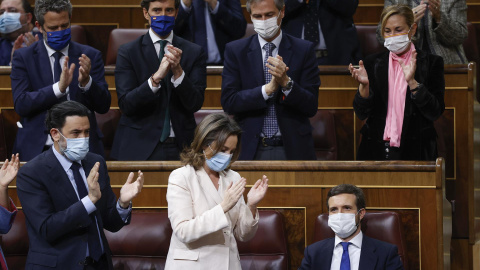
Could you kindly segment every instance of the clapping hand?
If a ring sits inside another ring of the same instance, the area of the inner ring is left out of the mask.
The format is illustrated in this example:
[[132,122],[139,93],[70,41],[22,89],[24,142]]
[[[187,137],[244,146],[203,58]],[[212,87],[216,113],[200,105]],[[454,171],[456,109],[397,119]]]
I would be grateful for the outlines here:
[[9,184],[13,181],[17,174],[19,167],[19,154],[15,154],[17,155],[12,155],[11,160],[6,159],[0,170],[0,184],[1,188],[7,188]]
[[359,67],[358,69],[354,68],[352,64],[350,62],[349,69],[349,70],[353,78],[359,83],[360,83],[359,91],[361,96],[365,98],[369,97],[369,81],[367,72],[365,68],[362,60],[360,60],[359,63]]
[[225,214],[228,211],[233,208],[243,194],[245,189],[246,181],[246,179],[242,177],[239,181],[235,182],[236,183],[231,182],[227,188],[227,189],[224,194],[224,198],[221,204],[220,204]]
[[122,208],[127,208],[129,205],[131,200],[137,196],[140,193],[143,186],[144,181],[144,177],[143,173],[139,170],[137,179],[133,182],[134,174],[133,172],[130,172],[126,182],[122,187],[120,191],[120,196],[119,203]]
[[267,176],[263,175],[262,179],[258,179],[254,185],[250,190],[247,195],[248,200],[247,204],[251,209],[251,207],[255,207],[256,209],[257,204],[263,199],[268,189],[268,180]]
[[399,60],[400,65],[401,65],[405,78],[411,89],[412,89],[416,88],[415,83],[416,85],[416,82],[414,78],[416,67],[416,62],[417,52],[413,51],[410,61],[406,66],[403,60]]

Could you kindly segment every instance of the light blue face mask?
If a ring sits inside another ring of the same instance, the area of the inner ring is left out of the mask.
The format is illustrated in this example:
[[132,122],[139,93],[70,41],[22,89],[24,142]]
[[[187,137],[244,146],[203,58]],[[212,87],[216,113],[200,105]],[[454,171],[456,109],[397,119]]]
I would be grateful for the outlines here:
[[72,161],[76,161],[83,160],[88,152],[89,152],[89,137],[79,138],[67,138],[59,131],[60,135],[66,140],[67,144],[67,145],[66,149],[62,149],[64,148],[59,144],[60,149],[65,155],[68,159]]
[[[206,163],[209,168],[214,171],[219,172],[225,170],[228,166],[229,165],[232,158],[232,154],[228,154],[221,152],[219,152],[209,159],[206,158]],[[213,151],[209,145],[209,148]]]
[[5,34],[11,33],[23,27],[21,23],[20,20],[21,13],[17,13],[5,12],[0,16],[0,33]]

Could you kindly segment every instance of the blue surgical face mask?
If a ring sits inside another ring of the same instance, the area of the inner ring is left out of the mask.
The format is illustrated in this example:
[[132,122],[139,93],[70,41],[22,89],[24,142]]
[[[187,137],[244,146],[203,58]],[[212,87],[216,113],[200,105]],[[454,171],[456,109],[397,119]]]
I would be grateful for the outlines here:
[[58,145],[60,149],[68,159],[72,161],[76,161],[83,160],[89,151],[89,137],[79,138],[67,138],[59,131],[60,135],[66,140],[67,144],[66,148],[63,148],[61,144]]
[[17,13],[5,12],[0,16],[0,33],[5,34],[11,33],[23,27],[21,23],[20,20],[21,13]]
[[45,30],[44,37],[49,47],[50,47],[56,51],[59,51],[66,47],[70,42],[71,38],[71,28],[66,28],[68,29],[58,31],[46,32]]
[[152,30],[160,36],[166,36],[171,32],[174,27],[175,23],[175,17],[173,16],[151,16],[151,26]]
[[[209,168],[214,171],[219,172],[225,170],[228,166],[229,165],[232,158],[232,154],[227,154],[222,152],[218,152],[212,157],[210,159],[206,158],[206,163]],[[210,148],[212,152],[214,151]]]

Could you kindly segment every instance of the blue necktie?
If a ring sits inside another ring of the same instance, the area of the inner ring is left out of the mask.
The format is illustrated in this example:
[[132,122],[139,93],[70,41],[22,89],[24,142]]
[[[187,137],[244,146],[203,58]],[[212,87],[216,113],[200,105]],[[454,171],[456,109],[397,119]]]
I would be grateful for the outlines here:
[[343,252],[341,260],[340,269],[341,270],[350,270],[350,260],[348,250],[348,246],[352,243],[348,242],[341,242],[341,244],[343,248]]
[[[162,104],[166,104],[165,107],[165,115],[163,127],[161,136],[160,141],[163,142],[169,137],[170,133],[170,123],[169,110],[168,91],[164,79],[161,80],[162,89],[161,90],[163,94],[163,99],[168,100]],[[160,40],[160,47],[159,56],[160,64],[164,56],[164,51],[167,44],[167,40]]]
[[[274,136],[277,133],[278,129],[277,117],[276,115],[274,101],[275,97],[272,97],[267,100],[267,106],[266,115],[264,118],[263,129],[262,131],[265,137],[270,138]],[[264,72],[265,84],[267,84],[272,80],[272,75],[267,71],[270,70],[266,67],[267,61],[269,56],[272,56],[272,53],[276,46],[272,43],[266,43],[263,47],[266,52],[264,62]]]
[[316,45],[318,44],[319,40],[319,35],[318,22],[319,16],[318,11],[317,0],[309,0],[307,5],[305,17],[304,15],[304,39],[312,42]]
[[[90,216],[92,222],[88,229],[88,240],[89,256],[97,262],[103,253],[101,247],[98,231],[94,214],[93,212]],[[81,165],[76,162],[72,162],[71,168],[77,188],[78,193],[80,198],[81,199],[88,195],[88,192],[82,177],[79,171]]]
[[62,70],[60,63],[60,60],[63,55],[63,53],[56,51],[53,55],[55,60],[54,63],[54,83],[58,82],[60,79],[61,74]]
[[207,35],[206,25],[205,10],[205,1],[203,0],[194,0],[192,4],[193,5],[194,15],[194,21],[195,29],[193,35],[193,42],[201,46],[204,50],[204,52],[208,54]]

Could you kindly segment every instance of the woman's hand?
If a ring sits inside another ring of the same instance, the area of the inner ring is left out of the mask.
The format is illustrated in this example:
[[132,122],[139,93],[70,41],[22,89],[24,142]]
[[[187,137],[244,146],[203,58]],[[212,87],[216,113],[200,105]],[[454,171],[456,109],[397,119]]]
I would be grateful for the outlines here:
[[360,60],[359,63],[359,67],[358,69],[354,68],[352,64],[350,62],[349,69],[349,70],[353,78],[359,83],[360,83],[359,90],[360,94],[363,98],[367,98],[369,95],[369,82],[368,75],[365,68],[362,60]]
[[249,207],[253,207],[252,206],[256,208],[257,205],[264,197],[268,188],[268,179],[264,174],[262,178],[262,179],[257,180],[253,187],[250,190],[247,195],[248,200],[247,204]]
[[238,201],[243,194],[244,190],[245,192],[246,179],[242,177],[240,180],[235,183],[231,182],[224,194],[224,198],[221,204],[220,204],[224,212],[225,213],[232,209],[233,207]]
[[399,60],[399,62],[402,68],[404,75],[405,78],[411,90],[417,88],[417,83],[414,78],[415,74],[416,66],[416,62],[417,52],[413,51],[410,61],[408,65],[405,65],[404,61],[403,60]]
[[7,188],[9,184],[13,181],[17,174],[19,167],[19,154],[15,154],[17,155],[12,155],[11,160],[6,159],[3,165],[0,170],[0,184],[1,188]]
[[423,0],[422,0],[419,5],[412,9],[412,10],[414,13],[414,22],[418,24],[420,23],[418,23],[425,15],[425,13],[427,9],[427,5],[425,4]]

